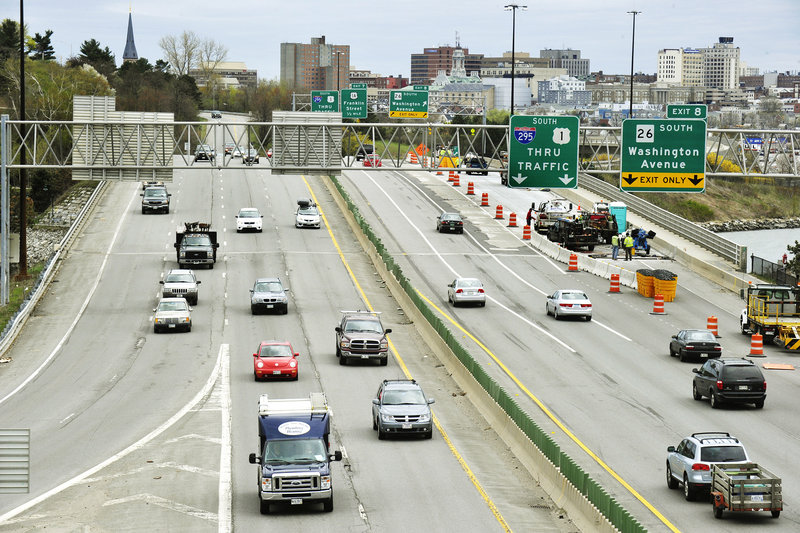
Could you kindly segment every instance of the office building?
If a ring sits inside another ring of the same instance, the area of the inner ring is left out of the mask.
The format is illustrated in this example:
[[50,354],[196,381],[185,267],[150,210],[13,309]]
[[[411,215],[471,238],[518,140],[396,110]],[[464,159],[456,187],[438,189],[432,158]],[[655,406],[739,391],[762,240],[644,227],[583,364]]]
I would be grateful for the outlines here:
[[740,61],[740,49],[733,44],[734,37],[719,37],[719,41],[710,48],[703,48],[704,87],[726,90],[739,87]]
[[540,58],[545,58],[549,60],[549,66],[552,68],[565,68],[568,76],[579,78],[585,78],[589,76],[590,72],[590,60],[585,58],[581,58],[581,50],[563,49],[558,50],[554,49],[540,50]]
[[680,48],[678,49],[663,49],[658,52],[657,77],[657,82],[690,87],[703,87],[704,79],[703,53],[700,49]]
[[219,62],[215,67],[209,68],[204,64],[198,69],[191,69],[189,73],[195,80],[199,88],[207,85],[209,76],[215,76],[222,87],[227,88],[250,87],[255,88],[257,85],[257,69],[247,69],[245,62]]
[[538,81],[538,102],[544,104],[548,104],[569,105],[577,107],[585,107],[590,105],[592,100],[592,92],[585,89],[586,82],[566,75],[563,75],[543,81]]
[[327,44],[324,36],[312,38],[310,44],[296,43],[280,43],[280,81],[297,90],[307,91],[314,90],[337,90],[345,87],[349,84],[350,62],[350,46]]
[[467,48],[445,46],[441,46],[436,48],[425,48],[423,53],[411,54],[410,84],[415,85],[426,85],[431,83],[443,69],[448,76],[451,72],[454,53],[457,49],[463,51],[465,69],[468,74],[473,72],[478,73],[481,69],[481,61],[484,54],[470,54]]

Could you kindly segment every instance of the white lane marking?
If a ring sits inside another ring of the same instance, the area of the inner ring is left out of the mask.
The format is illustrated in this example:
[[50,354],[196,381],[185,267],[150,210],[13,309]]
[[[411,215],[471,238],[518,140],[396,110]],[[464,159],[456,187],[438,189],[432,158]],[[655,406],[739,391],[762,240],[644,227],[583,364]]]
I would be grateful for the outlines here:
[[[115,244],[123,223],[127,217],[121,216],[116,228],[111,241],[107,249],[97,275],[91,288],[74,319],[61,339],[55,347],[38,368],[37,368],[24,380],[14,389],[4,397],[0,399],[0,406],[16,394],[37,377],[52,360],[55,356],[62,348],[70,336],[79,321],[82,317],[97,288],[109,258],[111,250]],[[138,188],[131,197],[127,206],[125,212],[129,212],[134,199],[138,196]],[[2,517],[0,517],[0,523],[2,523]]]
[[[387,198],[411,227],[415,229],[422,239],[431,249],[444,265],[457,277],[461,277],[456,271],[435,248],[419,228],[410,219],[394,200],[372,177],[370,173],[366,171],[362,171]],[[575,353],[576,351],[557,337],[498,302],[494,298],[489,298],[502,308],[508,311],[536,329],[554,341]],[[490,254],[498,263],[510,271],[512,270],[504,265],[492,254]],[[536,289],[543,294],[545,293],[532,285],[528,284],[532,288]]]
[[348,458],[347,452],[345,446],[342,444],[341,443],[339,447],[342,454],[343,458]]
[[66,417],[59,421],[59,424],[62,424],[75,416],[75,413],[73,412]]
[[[227,317],[224,321],[224,325],[226,328],[229,324]],[[225,298],[227,299],[227,292],[225,292],[224,297]]]
[[366,513],[364,508],[362,504],[360,503],[359,502],[358,509],[359,513],[362,519],[362,520],[366,521],[367,519]]
[[123,498],[111,500],[104,502],[103,507],[108,506],[138,501],[143,501],[149,504],[156,505],[164,508],[208,521],[215,521],[219,518],[216,514],[200,509],[173,501],[148,493],[142,493]]
[[[210,443],[215,444],[221,444],[221,439],[214,437],[192,433],[193,434],[187,434],[165,441],[165,444],[171,444],[185,440],[196,440]],[[219,409],[199,409],[194,412],[203,411],[219,411]]]
[[127,448],[103,461],[95,466],[15,508],[0,516],[0,524],[1,524],[47,499],[52,496],[61,492],[66,489],[78,484],[107,466],[137,450],[142,448],[172,426],[188,413],[208,395],[216,382],[221,370],[221,363],[223,352],[229,353],[229,346],[224,343],[220,348],[216,363],[203,388],[186,404],[177,412],[160,426]]
[[224,343],[221,348],[223,354],[220,373],[221,429],[220,464],[218,498],[218,533],[230,533],[232,529],[232,471],[231,467],[232,457],[231,422],[230,368],[229,345]]

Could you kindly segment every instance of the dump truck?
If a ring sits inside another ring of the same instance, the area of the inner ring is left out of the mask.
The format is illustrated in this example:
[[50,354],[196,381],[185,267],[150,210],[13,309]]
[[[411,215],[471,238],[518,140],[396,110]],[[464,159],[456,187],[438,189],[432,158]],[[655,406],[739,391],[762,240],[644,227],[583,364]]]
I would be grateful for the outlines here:
[[550,226],[547,233],[548,240],[557,243],[567,249],[574,250],[581,248],[586,248],[591,251],[594,250],[594,246],[603,242],[601,230],[591,225],[588,216],[583,216],[575,219],[568,219],[560,218],[556,220]]
[[712,473],[711,494],[715,519],[721,519],[725,510],[736,512],[743,511],[770,511],[773,518],[778,518],[782,509],[782,486],[781,479],[757,463],[747,462],[745,463],[720,463],[711,465]]
[[757,333],[762,335],[764,343],[777,343],[790,350],[800,350],[800,286],[779,285],[771,284],[750,284],[744,295],[748,306],[741,312],[741,334],[748,334]]
[[210,223],[186,222],[183,227],[179,226],[176,230],[174,246],[176,250],[177,261],[180,269],[192,267],[189,265],[208,265],[209,268],[213,268],[216,258],[219,245],[217,241],[217,231],[212,231]]
[[333,511],[333,491],[331,462],[343,459],[341,451],[330,452],[331,411],[327,403],[324,393],[310,393],[308,398],[280,399],[270,398],[266,393],[260,396],[258,406],[259,452],[249,454],[249,463],[258,465],[258,489],[260,510],[261,514],[270,514],[272,504],[300,505],[304,503],[322,503],[324,512]]

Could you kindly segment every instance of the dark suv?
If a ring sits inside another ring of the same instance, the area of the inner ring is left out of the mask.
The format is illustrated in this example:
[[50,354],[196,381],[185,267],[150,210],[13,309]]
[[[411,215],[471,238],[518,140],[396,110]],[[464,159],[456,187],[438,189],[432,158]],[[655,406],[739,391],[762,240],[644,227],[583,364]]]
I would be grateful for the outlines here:
[[374,146],[369,144],[365,144],[360,146],[357,150],[355,157],[356,161],[363,160],[369,155],[372,155],[374,151]]
[[743,358],[722,358],[708,360],[702,367],[693,369],[693,396],[695,400],[700,400],[705,396],[709,396],[711,408],[719,408],[722,403],[754,403],[756,408],[762,408],[765,402],[767,385],[764,377],[757,365],[751,361]]
[[372,403],[372,411],[373,429],[378,431],[378,438],[382,440],[389,433],[421,434],[426,438],[432,438],[432,415],[429,405],[434,403],[434,399],[426,397],[421,388],[414,379],[410,380],[383,380]]
[[142,198],[141,205],[141,210],[143,214],[150,212],[160,212],[169,213],[170,205],[170,200],[171,194],[167,192],[166,186],[161,185],[159,186],[147,186],[141,194]]
[[335,327],[336,335],[336,355],[339,359],[340,365],[346,365],[349,360],[362,360],[377,359],[383,367],[388,364],[388,341],[385,335],[391,333],[391,328],[384,329],[377,312],[359,311],[341,311],[342,318],[339,324]]
[[473,174],[477,174],[488,175],[488,164],[485,158],[477,156],[472,156],[465,158],[463,166],[467,167],[466,174],[468,175]]

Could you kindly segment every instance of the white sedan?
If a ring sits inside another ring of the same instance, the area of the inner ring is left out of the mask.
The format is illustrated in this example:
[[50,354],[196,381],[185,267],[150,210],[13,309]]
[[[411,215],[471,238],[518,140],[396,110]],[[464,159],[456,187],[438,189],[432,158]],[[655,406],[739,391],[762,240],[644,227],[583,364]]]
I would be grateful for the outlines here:
[[582,290],[568,289],[564,290],[558,290],[546,298],[546,311],[547,315],[552,314],[556,320],[566,316],[579,316],[590,322],[592,318],[592,305],[587,295]]
[[295,228],[310,227],[319,229],[321,226],[321,216],[318,207],[310,200],[300,200],[298,203],[298,207],[296,213]]
[[237,233],[245,231],[253,231],[262,232],[262,221],[263,217],[257,208],[247,207],[249,208],[241,208],[239,212],[236,216]]
[[462,303],[474,303],[485,307],[486,299],[485,292],[481,281],[475,278],[458,278],[448,285],[448,301],[457,306]]

